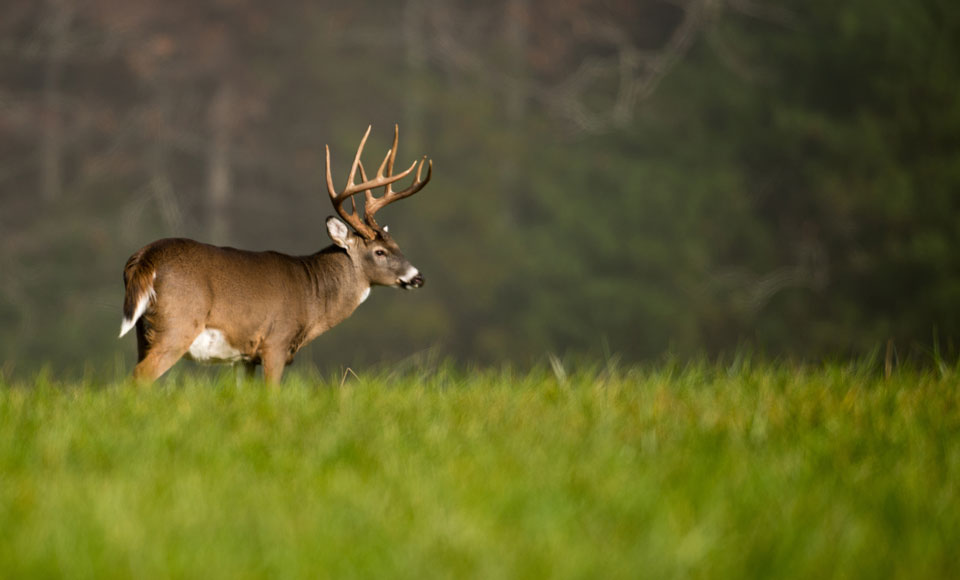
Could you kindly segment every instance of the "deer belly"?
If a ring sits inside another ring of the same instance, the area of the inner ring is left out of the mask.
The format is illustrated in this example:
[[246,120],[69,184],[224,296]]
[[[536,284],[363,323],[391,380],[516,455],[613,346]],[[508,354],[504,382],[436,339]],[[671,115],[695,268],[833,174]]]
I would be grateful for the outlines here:
[[206,327],[192,343],[187,353],[187,357],[198,362],[222,363],[227,362],[236,362],[249,359],[230,344],[221,330]]

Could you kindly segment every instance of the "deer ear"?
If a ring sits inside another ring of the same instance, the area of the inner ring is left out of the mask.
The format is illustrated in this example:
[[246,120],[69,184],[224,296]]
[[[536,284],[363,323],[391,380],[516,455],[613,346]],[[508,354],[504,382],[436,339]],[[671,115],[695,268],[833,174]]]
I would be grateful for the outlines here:
[[342,248],[346,249],[350,234],[349,228],[340,220],[332,216],[327,218],[326,223],[329,236],[336,245]]

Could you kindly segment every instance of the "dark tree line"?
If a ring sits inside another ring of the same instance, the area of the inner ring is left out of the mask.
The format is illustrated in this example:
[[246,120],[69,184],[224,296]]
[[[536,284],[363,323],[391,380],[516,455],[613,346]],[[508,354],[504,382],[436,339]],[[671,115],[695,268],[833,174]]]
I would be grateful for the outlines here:
[[435,158],[435,181],[414,200],[385,214],[404,250],[427,275],[427,286],[416,294],[377,292],[352,320],[310,349],[317,362],[336,366],[430,352],[483,361],[529,361],[549,352],[617,353],[631,360],[672,352],[718,354],[748,343],[773,354],[807,357],[861,355],[892,339],[902,352],[951,349],[959,328],[960,157],[960,10],[948,2],[740,0],[506,0],[490,3],[430,0],[358,3],[102,0],[7,0],[0,9],[0,350],[7,365],[28,369],[45,362],[69,368],[109,361],[134,347],[114,339],[119,317],[120,269],[127,254],[157,237],[180,235],[241,247],[307,253],[327,244],[322,221],[331,212],[322,181],[323,145],[332,145],[335,175],[342,175],[365,125],[375,125],[370,150],[386,149],[392,123],[401,123],[401,161],[426,153]]

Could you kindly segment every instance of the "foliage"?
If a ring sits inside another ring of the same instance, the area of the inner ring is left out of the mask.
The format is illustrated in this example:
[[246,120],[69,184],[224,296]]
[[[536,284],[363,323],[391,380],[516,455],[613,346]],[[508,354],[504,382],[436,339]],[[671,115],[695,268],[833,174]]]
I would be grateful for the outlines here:
[[[0,129],[8,130],[0,149],[0,353],[29,376],[40,363],[75,371],[133,354],[133,343],[114,341],[121,299],[120,270],[127,255],[157,237],[182,235],[249,248],[309,254],[328,243],[321,222],[330,211],[322,181],[323,144],[332,144],[335,175],[342,179],[352,149],[367,123],[375,126],[368,151],[386,149],[390,124],[401,122],[401,160],[426,152],[435,159],[436,175],[427,190],[384,215],[405,252],[426,275],[427,286],[414,295],[377,291],[356,315],[301,355],[331,366],[397,360],[431,348],[464,361],[529,363],[547,352],[595,353],[597,344],[634,362],[672,352],[720,355],[746,343],[772,354],[804,359],[865,354],[892,338],[903,356],[940,347],[955,355],[960,322],[960,158],[960,65],[960,8],[946,0],[821,2],[506,1],[489,3],[441,2],[290,4],[265,9],[250,2],[177,2],[160,10],[148,1],[34,2],[6,2],[0,24],[11,41],[0,55]],[[669,64],[655,59],[679,26],[681,6],[712,6]],[[654,89],[622,106],[623,76],[656,69]],[[227,203],[211,201],[212,159],[227,158],[232,185]],[[60,165],[37,161],[60,135]],[[57,7],[72,6],[66,28],[58,29]],[[63,181],[59,198],[40,185]],[[70,50],[56,52],[58,37]]]
[[960,535],[960,413],[955,368],[943,367],[940,374],[898,369],[886,380],[870,364],[811,367],[759,364],[743,356],[723,365],[662,363],[653,367],[576,367],[568,362],[523,373],[508,368],[461,371],[445,364],[430,370],[322,377],[295,373],[279,391],[222,379],[192,379],[182,373],[146,391],[125,383],[57,382],[46,375],[0,386],[0,527],[0,568],[13,577],[425,577],[667,577],[764,578],[776,577],[927,578],[955,576]]

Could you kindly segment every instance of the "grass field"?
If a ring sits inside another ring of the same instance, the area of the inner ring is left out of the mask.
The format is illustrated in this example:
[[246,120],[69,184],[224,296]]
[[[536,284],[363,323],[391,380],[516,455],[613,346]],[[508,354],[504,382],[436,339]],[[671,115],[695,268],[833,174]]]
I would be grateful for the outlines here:
[[960,573],[960,395],[956,368],[927,372],[898,370],[888,379],[869,365],[798,367],[783,365],[664,364],[655,367],[533,371],[437,369],[401,375],[360,373],[345,380],[290,374],[281,390],[182,373],[147,390],[128,384],[59,384],[42,376],[28,383],[0,382],[0,573],[3,578],[340,578],[349,577],[772,578],[956,578]]

